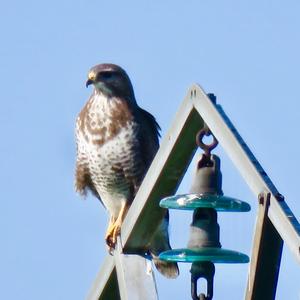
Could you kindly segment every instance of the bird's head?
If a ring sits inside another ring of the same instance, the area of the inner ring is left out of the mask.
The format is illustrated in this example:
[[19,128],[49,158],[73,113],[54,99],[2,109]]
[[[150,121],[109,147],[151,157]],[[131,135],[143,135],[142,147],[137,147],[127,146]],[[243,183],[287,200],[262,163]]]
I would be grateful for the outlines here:
[[88,74],[88,79],[86,83],[87,87],[92,84],[95,86],[95,91],[103,94],[109,97],[120,97],[134,100],[134,94],[132,85],[130,80],[126,72],[120,67],[116,65],[112,64],[100,64],[91,68]]

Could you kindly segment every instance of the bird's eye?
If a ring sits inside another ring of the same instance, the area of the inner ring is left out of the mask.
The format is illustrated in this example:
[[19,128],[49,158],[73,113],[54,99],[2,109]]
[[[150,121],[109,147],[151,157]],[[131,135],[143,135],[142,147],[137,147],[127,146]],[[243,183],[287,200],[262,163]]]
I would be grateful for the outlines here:
[[113,77],[113,72],[107,71],[103,72],[101,72],[100,77],[104,79],[109,79]]

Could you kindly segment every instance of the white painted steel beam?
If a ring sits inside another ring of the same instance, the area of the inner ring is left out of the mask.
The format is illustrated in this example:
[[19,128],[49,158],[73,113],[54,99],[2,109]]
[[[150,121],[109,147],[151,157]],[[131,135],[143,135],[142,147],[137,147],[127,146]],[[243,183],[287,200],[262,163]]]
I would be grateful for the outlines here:
[[277,283],[279,274],[282,251],[283,241],[276,229],[268,217],[268,211],[270,204],[270,193],[263,193],[258,196],[259,203],[258,212],[256,221],[255,230],[251,260],[248,276],[248,281],[245,293],[245,300],[254,300],[258,299],[271,300],[275,299]]
[[139,300],[143,299],[152,300],[158,300],[157,292],[152,265],[151,261],[141,256],[137,255],[129,255],[123,254],[120,242],[118,242],[117,248],[114,252],[115,264],[116,266],[117,276],[121,300]]
[[105,259],[92,285],[86,298],[88,300],[104,300],[111,299],[116,300],[120,299],[119,290],[116,273],[115,266],[114,257],[108,255]]

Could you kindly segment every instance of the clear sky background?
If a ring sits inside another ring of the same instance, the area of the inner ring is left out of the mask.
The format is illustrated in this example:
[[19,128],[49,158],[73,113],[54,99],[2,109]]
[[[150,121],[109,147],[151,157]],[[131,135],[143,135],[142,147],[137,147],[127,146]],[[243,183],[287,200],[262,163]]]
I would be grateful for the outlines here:
[[[162,136],[166,132],[189,86],[196,81],[208,92],[214,92],[228,115],[298,217],[300,216],[299,186],[299,170],[300,166],[299,145],[300,91],[299,86],[300,54],[300,2],[296,0],[215,1],[192,0],[188,1],[81,1],[73,0],[57,1],[9,0],[0,3],[0,30],[1,36],[0,59],[1,104],[0,121],[0,182],[1,186],[0,235],[1,239],[0,258],[0,299],[53,300],[84,299],[106,254],[103,237],[107,226],[107,215],[98,201],[91,197],[84,201],[74,192],[74,162],[75,158],[74,119],[92,91],[84,87],[88,69],[97,63],[112,62],[122,65],[131,77],[139,104],[155,115],[162,128]],[[250,254],[257,200],[220,147],[217,152],[222,157],[223,187],[224,193],[247,201],[252,205],[252,212],[243,214],[219,214],[223,247]],[[238,300],[243,298],[247,275],[247,265],[217,265],[215,284],[215,299],[227,299]],[[299,299],[300,267],[285,246],[276,299]],[[166,280],[156,273],[160,299],[190,299],[189,265],[180,265],[181,275],[177,280]],[[182,247],[186,245],[191,212],[171,212],[171,240],[173,247]],[[188,191],[191,181],[190,169],[180,188],[180,192]]]

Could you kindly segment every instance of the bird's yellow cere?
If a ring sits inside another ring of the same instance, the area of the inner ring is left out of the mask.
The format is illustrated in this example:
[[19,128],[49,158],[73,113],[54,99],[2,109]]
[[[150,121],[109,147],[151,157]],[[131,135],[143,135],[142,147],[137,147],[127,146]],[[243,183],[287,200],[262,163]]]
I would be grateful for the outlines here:
[[95,80],[96,76],[95,72],[91,71],[88,75],[88,79],[93,80]]

